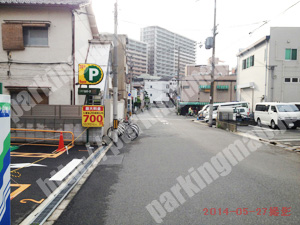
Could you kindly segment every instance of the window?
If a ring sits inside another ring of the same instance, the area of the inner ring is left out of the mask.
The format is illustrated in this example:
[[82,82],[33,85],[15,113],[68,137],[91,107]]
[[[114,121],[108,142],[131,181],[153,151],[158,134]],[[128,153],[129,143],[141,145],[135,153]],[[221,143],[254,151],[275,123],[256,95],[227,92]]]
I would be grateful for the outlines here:
[[249,57],[248,58],[243,60],[243,63],[242,68],[245,69],[249,68],[250,67],[254,66],[254,55],[253,55]]
[[286,49],[285,54],[285,60],[297,60],[297,49]]
[[152,97],[152,94],[150,94],[150,97]]
[[150,85],[150,88],[152,88],[152,85]]
[[25,27],[23,28],[24,46],[48,46],[48,28],[38,27]]
[[298,82],[298,78],[292,78],[292,82],[294,83]]
[[246,60],[243,60],[243,67],[241,68],[246,69]]
[[285,83],[290,83],[291,82],[291,78],[285,78]]
[[276,112],[277,112],[276,107],[275,106],[271,106],[271,111]]
[[50,22],[18,21],[6,21],[6,23],[2,24],[2,44],[4,50],[24,50],[24,47],[29,46],[48,46],[48,27],[50,26]]

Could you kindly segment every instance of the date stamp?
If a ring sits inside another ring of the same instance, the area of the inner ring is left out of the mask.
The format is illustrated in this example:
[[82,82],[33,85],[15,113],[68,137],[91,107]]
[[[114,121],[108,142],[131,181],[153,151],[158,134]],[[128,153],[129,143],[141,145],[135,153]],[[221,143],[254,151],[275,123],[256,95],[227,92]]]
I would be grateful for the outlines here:
[[203,211],[205,216],[210,215],[228,215],[234,213],[237,215],[242,215],[255,214],[258,216],[266,216],[264,215],[271,216],[280,216],[284,217],[291,216],[291,207],[271,207],[267,208],[256,208],[255,210],[251,210],[247,208],[237,208],[234,210],[229,210],[229,208],[221,209],[223,208],[204,208]]

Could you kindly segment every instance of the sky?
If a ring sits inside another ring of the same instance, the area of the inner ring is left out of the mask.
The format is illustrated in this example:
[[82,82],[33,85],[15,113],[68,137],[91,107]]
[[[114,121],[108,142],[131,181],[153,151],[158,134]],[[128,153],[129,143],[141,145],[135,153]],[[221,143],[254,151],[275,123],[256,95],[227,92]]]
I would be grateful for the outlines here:
[[[216,38],[216,56],[226,64],[232,67],[236,67],[237,60],[236,55],[240,49],[245,48],[270,33],[270,27],[300,27],[300,0],[295,0],[217,0],[217,14],[218,34]],[[207,64],[207,60],[212,54],[212,50],[206,50],[203,45],[200,49],[200,43],[204,43],[206,38],[212,35],[214,16],[214,0],[118,0],[118,34],[127,34],[129,38],[140,40],[140,29],[147,26],[159,26],[178,34],[182,35],[197,42],[197,64]],[[115,0],[93,0],[93,6],[98,26],[99,32],[106,32],[113,33],[114,29],[114,6]]]

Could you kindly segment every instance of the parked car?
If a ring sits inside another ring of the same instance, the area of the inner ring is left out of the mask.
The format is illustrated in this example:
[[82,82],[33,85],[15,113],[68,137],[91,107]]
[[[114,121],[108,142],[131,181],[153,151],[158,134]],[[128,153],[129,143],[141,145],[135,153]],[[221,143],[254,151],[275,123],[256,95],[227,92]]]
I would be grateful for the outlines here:
[[198,113],[198,118],[205,118],[206,116],[206,111],[209,107],[209,105],[205,105]]
[[300,111],[300,102],[293,102],[290,104],[294,104]]
[[298,108],[293,104],[289,103],[282,103],[266,102],[264,103],[260,103],[256,104],[254,115],[255,121],[256,121],[258,126],[264,125],[268,125],[269,126],[273,129],[287,127],[285,128],[290,128],[295,129],[300,126],[300,112]]

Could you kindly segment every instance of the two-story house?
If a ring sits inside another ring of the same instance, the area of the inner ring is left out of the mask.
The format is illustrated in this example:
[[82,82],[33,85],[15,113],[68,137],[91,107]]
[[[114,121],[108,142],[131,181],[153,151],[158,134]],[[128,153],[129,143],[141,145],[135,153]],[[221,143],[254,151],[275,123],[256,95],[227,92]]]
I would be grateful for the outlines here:
[[89,41],[99,37],[97,26],[91,5],[90,0],[13,0],[0,0],[0,80],[4,94],[10,94],[12,99],[12,103],[25,105],[34,104],[69,105],[82,104],[78,95],[76,83],[79,63],[85,63],[89,49]]
[[296,27],[274,27],[270,29],[270,35],[264,37],[238,53],[237,98],[241,101],[247,101],[253,105],[254,107],[256,103],[263,101],[274,102],[300,102],[300,59],[299,54],[300,38],[300,28]]

